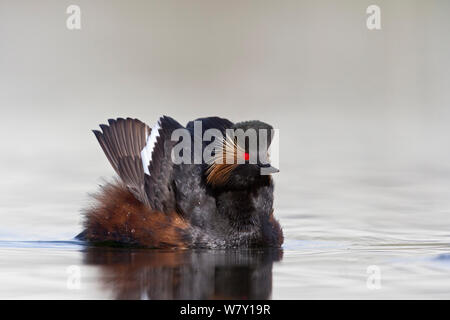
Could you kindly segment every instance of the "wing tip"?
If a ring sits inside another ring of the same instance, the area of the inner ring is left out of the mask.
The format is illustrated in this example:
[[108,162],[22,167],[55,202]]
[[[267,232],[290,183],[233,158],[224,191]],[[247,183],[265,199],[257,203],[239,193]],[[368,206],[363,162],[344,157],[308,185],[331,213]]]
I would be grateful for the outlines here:
[[103,133],[99,130],[94,130],[96,129],[92,130],[91,130],[93,134],[94,134],[98,141],[102,140],[103,138]]
[[100,124],[99,126],[101,129],[103,133],[104,133],[108,132],[110,128],[109,125],[105,124]]

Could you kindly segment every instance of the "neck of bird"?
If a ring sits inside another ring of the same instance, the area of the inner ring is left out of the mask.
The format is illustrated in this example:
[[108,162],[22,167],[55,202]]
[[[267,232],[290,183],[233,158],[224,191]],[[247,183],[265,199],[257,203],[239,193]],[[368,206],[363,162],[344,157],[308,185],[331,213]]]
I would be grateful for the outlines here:
[[245,231],[251,228],[258,221],[257,212],[252,201],[250,192],[247,190],[241,190],[237,191],[225,191],[220,193],[216,198],[218,213],[228,219],[232,227],[240,230],[241,231]]

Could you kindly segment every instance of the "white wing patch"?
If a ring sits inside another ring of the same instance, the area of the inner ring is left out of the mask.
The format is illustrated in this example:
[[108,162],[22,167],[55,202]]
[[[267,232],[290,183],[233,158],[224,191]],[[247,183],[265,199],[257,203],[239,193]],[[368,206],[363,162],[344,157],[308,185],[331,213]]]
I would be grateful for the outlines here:
[[152,159],[152,153],[157,140],[157,137],[159,137],[160,121],[159,119],[158,121],[153,127],[150,135],[148,136],[145,147],[142,149],[141,154],[142,163],[144,171],[146,174],[150,175],[150,173],[148,167],[149,166]]

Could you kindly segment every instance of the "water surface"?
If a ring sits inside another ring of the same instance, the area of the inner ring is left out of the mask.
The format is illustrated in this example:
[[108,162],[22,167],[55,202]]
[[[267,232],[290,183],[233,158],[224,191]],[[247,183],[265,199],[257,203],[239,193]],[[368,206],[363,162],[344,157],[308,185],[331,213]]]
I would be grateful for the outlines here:
[[[79,241],[35,240],[24,241],[17,238],[0,242],[0,298],[48,299],[209,299],[360,299],[429,298],[450,299],[450,225],[446,209],[450,202],[447,192],[450,184],[442,171],[438,173],[403,171],[371,174],[365,171],[353,176],[338,174],[324,176],[303,173],[301,184],[294,186],[286,175],[277,177],[276,212],[284,230],[286,241],[281,250],[246,249],[226,250],[160,250],[90,247]],[[52,220],[59,208],[46,218],[35,212],[42,220],[38,225],[48,224],[52,238],[77,230],[81,227],[70,223],[57,225]],[[380,281],[374,287],[372,279],[374,267]],[[23,226],[22,231],[34,230],[33,226]],[[72,213],[78,217],[78,211]]]

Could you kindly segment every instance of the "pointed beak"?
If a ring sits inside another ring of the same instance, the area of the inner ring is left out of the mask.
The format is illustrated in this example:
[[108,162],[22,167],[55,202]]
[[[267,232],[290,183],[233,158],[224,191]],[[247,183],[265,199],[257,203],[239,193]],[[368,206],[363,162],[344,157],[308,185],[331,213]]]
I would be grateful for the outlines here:
[[268,166],[261,167],[260,171],[261,175],[269,175],[274,173],[278,173],[279,171],[280,170],[276,168],[270,165]]

